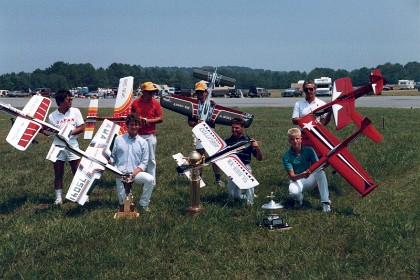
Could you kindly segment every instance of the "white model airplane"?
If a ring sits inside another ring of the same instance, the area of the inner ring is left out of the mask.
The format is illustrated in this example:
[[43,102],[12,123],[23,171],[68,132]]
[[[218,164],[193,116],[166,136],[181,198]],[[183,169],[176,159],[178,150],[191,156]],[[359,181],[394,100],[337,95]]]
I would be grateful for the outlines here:
[[45,121],[49,109],[52,101],[48,98],[37,95],[34,95],[25,106],[22,111],[8,104],[0,103],[0,110],[17,118],[16,119],[6,139],[6,141],[18,150],[25,151],[34,140],[39,131],[40,132],[48,136],[50,136],[59,133],[59,129]]
[[56,140],[52,146],[46,158],[54,162],[55,162],[60,151],[66,149],[80,156],[81,160],[66,196],[67,199],[83,206],[86,202],[94,184],[94,181],[100,178],[103,172],[107,169],[120,176],[124,175],[118,169],[108,163],[111,155],[111,145],[115,137],[119,134],[120,126],[109,120],[104,120],[104,121],[86,151],[86,152],[74,147],[69,144],[69,138],[71,131],[71,127],[66,127],[56,135]]
[[[194,127],[192,131],[196,137],[200,140],[209,157],[204,160],[203,165],[213,161],[240,189],[248,189],[260,185],[256,179],[235,153],[238,150],[244,149],[250,145],[250,141],[242,141],[230,146],[227,146],[223,139],[218,136],[215,131],[210,128],[204,121]],[[177,168],[179,175],[184,173],[193,167],[189,165],[181,165]]]
[[116,98],[114,109],[113,116],[105,117],[98,117],[98,99],[91,100],[88,109],[86,124],[84,135],[84,139],[92,139],[96,121],[102,121],[108,119],[114,122],[120,126],[120,134],[124,134],[127,130],[125,122],[126,118],[131,112],[132,101],[133,95],[133,86],[134,78],[131,76],[120,78],[119,83],[118,92]]
[[65,198],[83,205],[86,201],[89,193],[95,179],[99,179],[105,169],[109,170],[120,176],[124,175],[117,169],[108,163],[111,153],[110,147],[114,137],[118,135],[120,130],[120,126],[108,120],[104,121],[94,138],[85,152],[70,145],[68,141],[73,127],[68,125],[61,130],[54,126],[44,121],[48,112],[51,102],[49,98],[35,95],[31,98],[22,111],[11,106],[0,102],[0,110],[17,117],[6,139],[7,142],[17,149],[22,151],[26,150],[39,132],[49,136],[55,135],[56,138],[48,153],[47,158],[52,161],[56,161],[59,154],[64,148],[82,157],[78,169],[67,194]]

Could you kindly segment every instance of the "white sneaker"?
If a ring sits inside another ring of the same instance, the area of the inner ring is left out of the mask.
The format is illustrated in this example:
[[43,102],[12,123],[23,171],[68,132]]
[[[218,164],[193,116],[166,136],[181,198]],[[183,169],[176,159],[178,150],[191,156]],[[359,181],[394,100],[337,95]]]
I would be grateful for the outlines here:
[[55,203],[54,201],[54,205],[59,205],[63,204],[63,202],[61,198],[56,198]]
[[323,212],[331,212],[331,208],[329,203],[323,203]]

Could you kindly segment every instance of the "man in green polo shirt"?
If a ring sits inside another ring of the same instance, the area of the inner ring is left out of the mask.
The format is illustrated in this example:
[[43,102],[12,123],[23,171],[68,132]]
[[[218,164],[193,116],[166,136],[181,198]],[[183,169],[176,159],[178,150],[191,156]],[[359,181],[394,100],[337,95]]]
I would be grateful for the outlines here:
[[327,179],[324,170],[313,173],[309,173],[309,167],[318,160],[318,158],[313,148],[306,146],[302,146],[302,140],[301,131],[297,128],[290,128],[287,133],[289,142],[291,146],[289,150],[283,155],[283,164],[290,178],[289,191],[291,197],[295,199],[295,206],[299,207],[302,206],[303,200],[303,191],[308,191],[313,190],[317,185],[320,192],[321,200],[324,212],[331,212]]

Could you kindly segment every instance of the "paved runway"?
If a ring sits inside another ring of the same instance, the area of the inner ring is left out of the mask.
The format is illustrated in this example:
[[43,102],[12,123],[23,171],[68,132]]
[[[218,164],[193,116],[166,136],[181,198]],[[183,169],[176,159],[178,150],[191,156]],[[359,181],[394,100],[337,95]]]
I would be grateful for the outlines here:
[[[365,96],[356,100],[356,107],[395,108],[420,108],[420,96]],[[220,105],[228,107],[293,107],[296,101],[300,100],[302,98],[214,98],[215,102]],[[7,104],[10,104],[15,107],[24,107],[28,100],[28,98],[0,98],[0,102]],[[115,103],[115,99],[99,99],[99,107],[108,108],[113,108]],[[80,108],[87,108],[90,100],[88,99],[79,99],[75,98],[72,106]],[[331,101],[330,97],[322,97],[320,98],[326,102]],[[52,107],[56,107],[55,99],[52,101]]]

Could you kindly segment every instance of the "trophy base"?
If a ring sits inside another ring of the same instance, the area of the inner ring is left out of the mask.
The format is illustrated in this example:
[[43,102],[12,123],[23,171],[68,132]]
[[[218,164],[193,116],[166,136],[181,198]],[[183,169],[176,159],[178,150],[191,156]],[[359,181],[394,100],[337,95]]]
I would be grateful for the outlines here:
[[280,216],[268,216],[270,217],[265,217],[263,218],[263,222],[261,226],[265,227],[271,230],[288,230],[292,228],[288,224],[284,222],[284,219],[279,217]]
[[190,216],[194,216],[199,213],[203,211],[204,209],[203,207],[199,206],[197,207],[189,207],[187,208],[187,212]]
[[137,218],[141,215],[136,211],[132,211],[134,212],[118,212],[114,214],[114,219],[119,219],[126,218],[130,219]]

